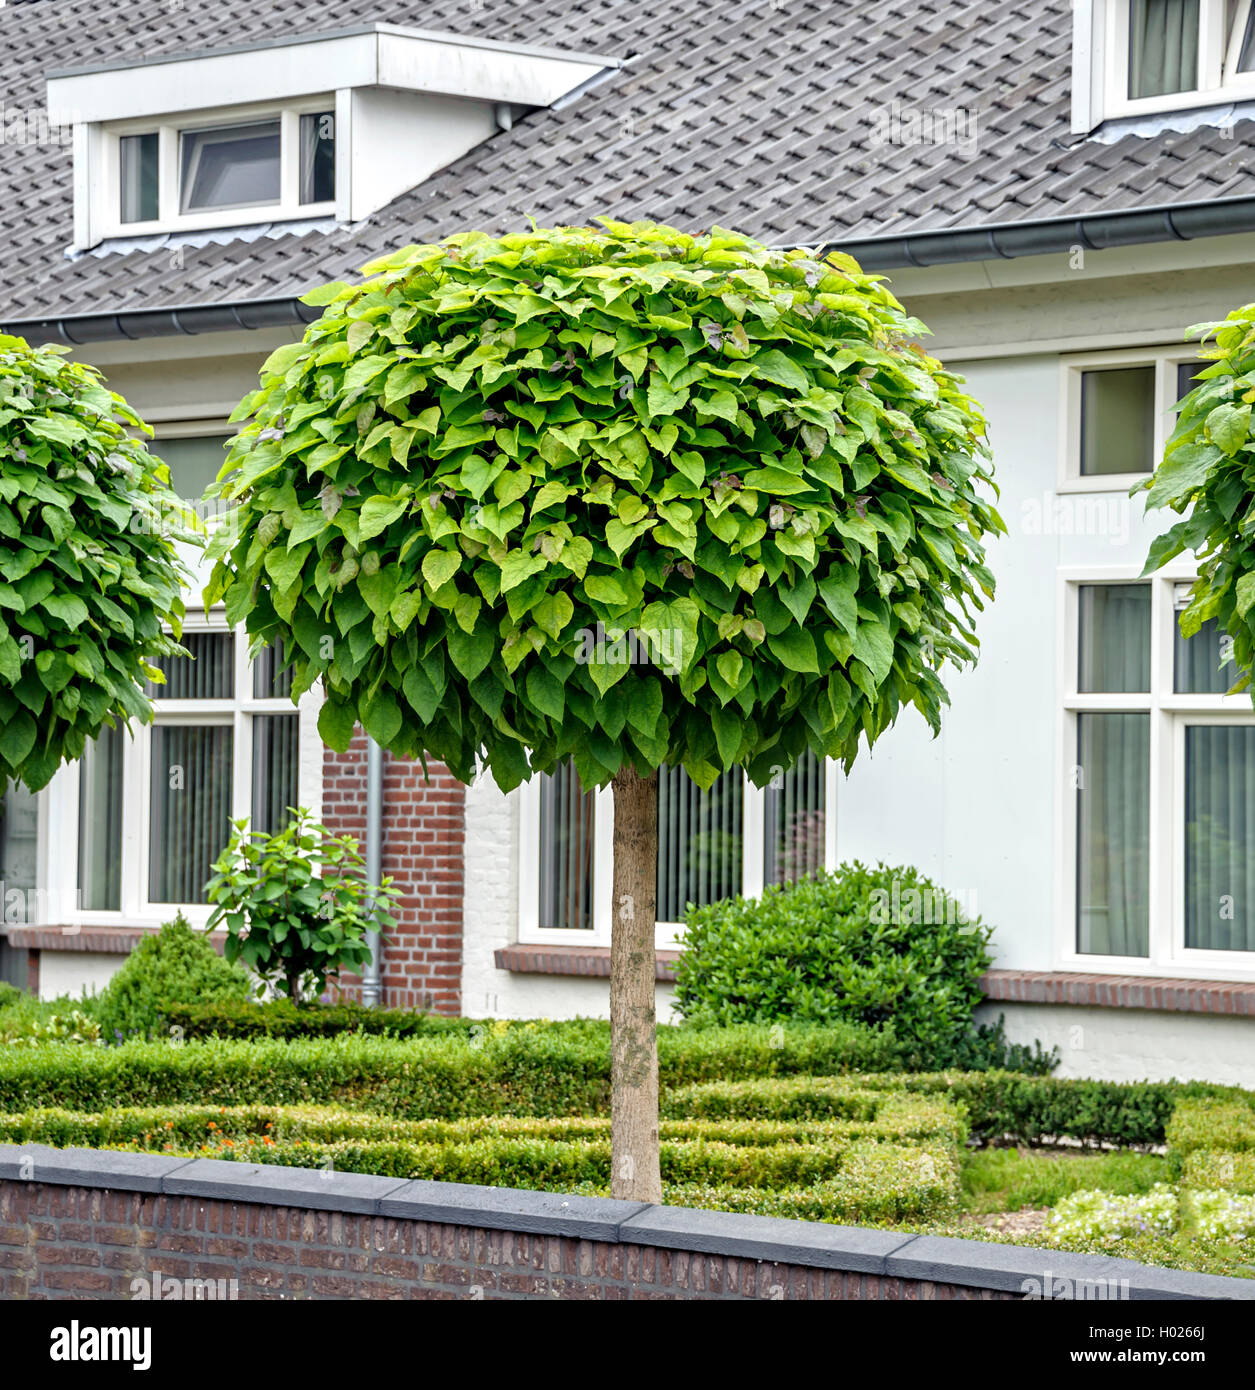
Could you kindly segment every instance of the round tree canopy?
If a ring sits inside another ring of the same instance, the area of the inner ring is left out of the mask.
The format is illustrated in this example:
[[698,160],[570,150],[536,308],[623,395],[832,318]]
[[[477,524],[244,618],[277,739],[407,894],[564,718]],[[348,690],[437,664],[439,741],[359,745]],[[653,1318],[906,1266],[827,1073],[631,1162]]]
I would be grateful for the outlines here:
[[557,228],[495,238],[475,233],[401,250],[366,267],[364,284],[331,284],[306,297],[325,311],[300,342],[277,350],[235,418],[250,420],[235,438],[219,490],[235,502],[237,527],[210,546],[218,561],[208,591],[260,642],[283,638],[299,691],[324,680],[323,738],[343,749],[357,722],[397,755],[439,757],[464,781],[485,764],[505,789],[571,756],[585,786],[604,785],[621,766],[683,765],[701,786],[736,764],[761,785],[808,749],[847,761],[912,702],[936,728],[945,694],[938,667],[975,658],[971,613],[993,589],[980,538],[1004,528],[981,485],[990,482],[981,412],[955,379],[912,340],[925,329],[849,257],[773,251],[728,230],[694,237],[661,225],[606,222],[602,229]]
[[177,642],[183,616],[182,587],[186,575],[176,556],[174,541],[186,535],[165,467],[126,427],[152,434],[92,368],[64,360],[67,349],[55,346],[33,348],[20,338],[0,334],[0,536],[0,780],[20,780],[33,790],[46,784],[63,760],[77,758],[106,724],[152,716],[143,682],[164,679],[152,662],[182,651]]

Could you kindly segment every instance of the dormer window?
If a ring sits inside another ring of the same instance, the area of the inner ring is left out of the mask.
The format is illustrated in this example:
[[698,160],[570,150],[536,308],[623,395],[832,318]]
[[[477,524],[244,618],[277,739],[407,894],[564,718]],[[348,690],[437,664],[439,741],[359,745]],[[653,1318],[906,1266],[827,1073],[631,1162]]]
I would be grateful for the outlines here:
[[618,67],[617,59],[569,51],[554,51],[381,24],[331,32],[268,38],[255,44],[51,73],[47,85],[47,109],[74,125],[74,248],[80,251],[145,235],[262,226],[301,219],[332,218],[350,224],[372,214],[533,109],[571,98]]
[[293,107],[215,117],[209,115],[194,123],[162,121],[154,128],[132,131],[132,123],[102,129],[104,167],[116,160],[116,226],[112,225],[106,203],[104,235],[129,234],[328,214],[336,207],[334,96],[312,99],[312,109]]
[[1255,98],[1255,12],[1251,0],[1077,0],[1074,10],[1073,130],[1087,131],[1108,120],[1220,106]]

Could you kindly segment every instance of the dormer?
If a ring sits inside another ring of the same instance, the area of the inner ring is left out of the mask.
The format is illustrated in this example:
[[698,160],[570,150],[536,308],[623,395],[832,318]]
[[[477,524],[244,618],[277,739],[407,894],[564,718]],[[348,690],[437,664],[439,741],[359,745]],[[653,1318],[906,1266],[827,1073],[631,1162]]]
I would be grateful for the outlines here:
[[46,99],[53,120],[74,126],[74,248],[84,251],[111,240],[327,218],[348,224],[366,218],[528,111],[558,103],[618,66],[616,60],[594,55],[512,45],[381,24],[247,45],[50,73]]
[[1106,121],[1232,106],[1235,102],[1255,100],[1255,27],[1251,0],[1074,0],[1072,131],[1085,134]]

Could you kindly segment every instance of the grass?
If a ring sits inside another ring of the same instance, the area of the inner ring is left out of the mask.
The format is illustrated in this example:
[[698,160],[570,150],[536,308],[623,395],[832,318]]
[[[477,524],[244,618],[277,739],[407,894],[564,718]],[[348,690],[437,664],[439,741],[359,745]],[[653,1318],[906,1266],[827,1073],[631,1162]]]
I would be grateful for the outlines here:
[[1168,1182],[1172,1177],[1168,1158],[1159,1155],[1126,1151],[1076,1153],[1051,1149],[991,1148],[966,1153],[961,1174],[963,1211],[975,1215],[1016,1212],[1026,1208],[1051,1207],[1063,1197],[1079,1190],[1100,1190],[1122,1195],[1148,1192],[1156,1182]]

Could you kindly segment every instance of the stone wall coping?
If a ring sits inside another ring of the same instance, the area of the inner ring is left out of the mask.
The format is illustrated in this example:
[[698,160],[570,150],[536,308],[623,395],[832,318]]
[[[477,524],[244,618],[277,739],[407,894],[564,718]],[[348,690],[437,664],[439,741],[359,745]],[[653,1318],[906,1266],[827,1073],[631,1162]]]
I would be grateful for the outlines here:
[[0,1180],[332,1211],[679,1250],[1020,1293],[1028,1280],[1083,1283],[1127,1280],[1130,1299],[1255,1300],[1255,1281],[1152,1267],[1111,1257],[830,1224],[620,1201],[611,1199],[205,1159],[80,1148],[57,1149],[42,1145],[0,1145]]

